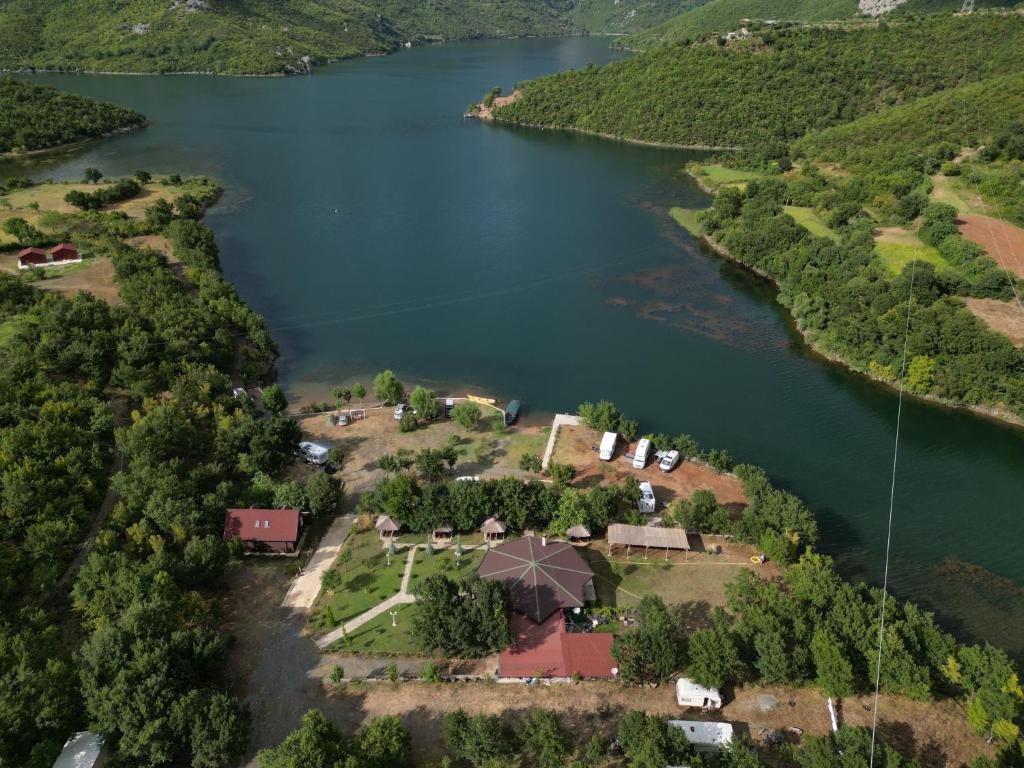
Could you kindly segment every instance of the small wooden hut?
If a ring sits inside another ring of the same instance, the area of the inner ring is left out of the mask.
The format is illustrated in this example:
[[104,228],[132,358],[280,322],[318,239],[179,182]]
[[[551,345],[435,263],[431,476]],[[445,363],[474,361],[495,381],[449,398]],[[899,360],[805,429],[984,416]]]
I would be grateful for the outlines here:
[[566,534],[572,544],[579,546],[588,546],[591,540],[591,533],[588,528],[582,525],[577,525],[568,529]]
[[431,536],[433,544],[442,546],[451,544],[454,534],[454,527],[449,523],[443,523],[434,529]]
[[382,514],[377,517],[375,523],[375,527],[381,540],[388,540],[397,538],[399,534],[401,526],[388,515]]
[[499,542],[504,541],[507,531],[506,525],[501,521],[494,517],[489,517],[482,525],[480,530],[484,537],[485,541],[492,542]]

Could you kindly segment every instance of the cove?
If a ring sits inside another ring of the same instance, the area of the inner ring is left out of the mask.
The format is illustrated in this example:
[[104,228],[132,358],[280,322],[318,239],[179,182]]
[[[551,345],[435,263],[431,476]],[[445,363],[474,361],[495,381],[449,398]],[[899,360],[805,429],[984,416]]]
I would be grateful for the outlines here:
[[[600,37],[462,43],[413,49],[393,56],[339,63],[302,78],[141,77],[38,75],[33,80],[138,109],[152,120],[147,130],[97,143],[64,155],[0,164],[0,173],[71,179],[92,165],[111,175],[143,169],[210,174],[227,188],[226,197],[206,218],[218,235],[225,275],[256,310],[264,314],[281,348],[280,375],[291,392],[323,398],[332,384],[368,379],[379,369],[392,366],[404,380],[522,400],[534,420],[574,408],[583,399],[610,398],[648,430],[691,433],[707,447],[727,447],[737,459],[759,464],[813,507],[821,523],[823,545],[847,576],[881,582],[896,408],[895,394],[817,358],[803,344],[768,285],[702,248],[666,216],[669,205],[704,206],[708,199],[680,170],[696,153],[627,145],[587,136],[495,126],[461,118],[466,106],[496,84],[508,91],[521,79],[618,57]],[[987,639],[1024,657],[1024,461],[1023,432],[964,413],[909,400],[904,408],[893,532],[892,587],[897,597],[919,601],[965,637]]]

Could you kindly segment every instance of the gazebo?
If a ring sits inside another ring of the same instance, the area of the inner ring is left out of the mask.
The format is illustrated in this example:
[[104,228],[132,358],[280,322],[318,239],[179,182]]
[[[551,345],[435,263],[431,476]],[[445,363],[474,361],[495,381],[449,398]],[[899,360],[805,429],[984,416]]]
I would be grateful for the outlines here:
[[375,521],[375,527],[381,540],[388,540],[396,538],[398,536],[401,526],[389,516],[385,514],[380,514]]
[[591,533],[588,528],[582,525],[576,525],[568,529],[566,533],[571,543],[578,546],[585,546],[589,544],[591,540]]
[[454,532],[453,526],[449,523],[443,523],[432,530],[432,543],[436,544],[445,545],[450,544],[453,538]]
[[507,532],[506,525],[495,517],[489,517],[482,525],[480,529],[486,541],[491,542],[499,542],[503,541]]
[[607,530],[608,553],[610,557],[616,547],[625,547],[628,558],[634,547],[643,548],[645,558],[651,548],[665,550],[665,558],[668,559],[671,550],[684,551],[684,560],[690,548],[687,535],[683,528],[669,528],[649,526],[637,526],[621,524],[611,524]]

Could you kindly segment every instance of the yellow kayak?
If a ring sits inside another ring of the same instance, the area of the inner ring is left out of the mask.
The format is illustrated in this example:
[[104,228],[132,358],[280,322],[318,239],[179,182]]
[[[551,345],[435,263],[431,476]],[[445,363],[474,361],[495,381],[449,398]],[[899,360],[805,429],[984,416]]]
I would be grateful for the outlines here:
[[467,399],[482,404],[493,405],[497,402],[496,399],[483,397],[467,394]]

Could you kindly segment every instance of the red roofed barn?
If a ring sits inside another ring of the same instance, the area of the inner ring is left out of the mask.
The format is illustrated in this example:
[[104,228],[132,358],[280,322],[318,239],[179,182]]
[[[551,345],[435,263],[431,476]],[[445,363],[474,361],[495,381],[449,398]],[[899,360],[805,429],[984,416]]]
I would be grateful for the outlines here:
[[45,265],[48,261],[46,252],[40,248],[26,248],[18,253],[18,263],[19,269],[26,269],[31,267]]
[[55,266],[73,263],[80,263],[82,259],[74,245],[67,243],[62,243],[51,248],[48,253],[42,249],[33,247],[24,249],[18,254],[18,263],[19,269],[26,269],[34,267]]
[[81,258],[78,253],[74,245],[67,243],[62,243],[50,249],[50,254],[52,258],[52,263],[57,264],[80,262]]
[[228,509],[225,520],[224,539],[229,541],[237,537],[242,541],[248,551],[259,552],[292,553],[296,550],[302,525],[302,517],[299,511],[294,509]]

